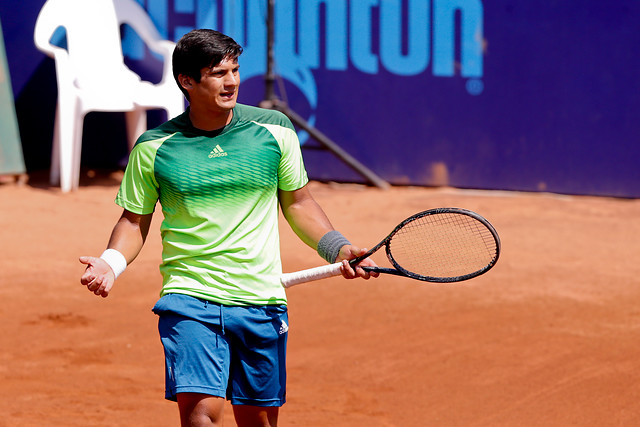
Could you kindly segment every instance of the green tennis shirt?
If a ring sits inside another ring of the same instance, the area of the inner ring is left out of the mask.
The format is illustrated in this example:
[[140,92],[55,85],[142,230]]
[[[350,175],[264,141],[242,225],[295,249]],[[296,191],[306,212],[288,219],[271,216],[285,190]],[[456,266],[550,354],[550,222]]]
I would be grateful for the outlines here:
[[163,249],[160,269],[163,279],[161,296],[170,293],[184,294],[228,305],[251,305],[286,304],[286,294],[279,280],[282,273],[278,227],[278,188],[289,192],[303,187],[308,181],[297,136],[289,119],[280,112],[237,104],[230,124],[218,131],[206,132],[193,127],[187,112],[142,135],[132,150],[116,201],[120,207],[137,214],[151,214],[159,200],[164,217],[161,227]]

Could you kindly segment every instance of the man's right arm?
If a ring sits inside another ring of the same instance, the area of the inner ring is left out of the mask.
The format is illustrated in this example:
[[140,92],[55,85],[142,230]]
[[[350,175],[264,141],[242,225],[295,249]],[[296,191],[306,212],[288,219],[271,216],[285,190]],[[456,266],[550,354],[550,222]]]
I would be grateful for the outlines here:
[[[122,254],[127,265],[135,259],[144,245],[150,226],[153,214],[140,215],[124,210],[120,218],[114,227],[108,244],[107,249],[112,249]],[[103,297],[107,297],[113,286],[116,276],[111,266],[103,258],[87,256],[83,256],[79,258],[81,263],[87,265],[86,269],[81,278],[81,284],[95,294]]]

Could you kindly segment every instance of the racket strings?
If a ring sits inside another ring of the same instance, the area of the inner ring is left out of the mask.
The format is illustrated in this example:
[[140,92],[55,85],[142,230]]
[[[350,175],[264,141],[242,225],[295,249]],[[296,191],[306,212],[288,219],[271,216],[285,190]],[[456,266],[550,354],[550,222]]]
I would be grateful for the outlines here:
[[489,229],[481,222],[470,216],[452,213],[442,213],[419,217],[400,228],[392,238],[389,244],[389,249],[391,256],[400,267],[408,271],[422,276],[448,278],[458,277],[477,272],[489,265],[497,254],[497,246],[495,238]]

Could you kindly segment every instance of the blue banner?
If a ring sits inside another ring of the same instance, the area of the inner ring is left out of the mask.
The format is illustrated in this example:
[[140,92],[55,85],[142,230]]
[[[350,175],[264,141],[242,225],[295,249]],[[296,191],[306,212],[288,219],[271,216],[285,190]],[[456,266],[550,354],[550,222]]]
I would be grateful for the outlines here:
[[[275,4],[275,54],[280,98],[305,119],[382,178],[394,184],[531,191],[640,197],[640,172],[636,159],[640,157],[639,83],[636,74],[640,61],[634,50],[640,41],[640,3],[632,0],[571,2],[559,0],[532,2],[504,0],[277,0]],[[246,48],[241,60],[241,103],[258,104],[264,96],[264,74],[266,70],[267,0],[140,0],[165,38],[176,40],[192,28],[209,27],[228,33]],[[15,50],[8,49],[9,64],[23,77],[13,88],[25,102],[36,77],[52,71],[23,32],[12,40]],[[318,144],[301,132],[306,164],[313,179],[364,182],[363,178],[329,152],[315,149]],[[125,28],[123,47],[128,64],[146,78],[158,78],[158,62],[135,35]],[[33,28],[34,16],[43,1],[23,0],[18,7],[0,4],[2,16],[25,12],[22,24]],[[34,144],[30,137],[23,144]]]

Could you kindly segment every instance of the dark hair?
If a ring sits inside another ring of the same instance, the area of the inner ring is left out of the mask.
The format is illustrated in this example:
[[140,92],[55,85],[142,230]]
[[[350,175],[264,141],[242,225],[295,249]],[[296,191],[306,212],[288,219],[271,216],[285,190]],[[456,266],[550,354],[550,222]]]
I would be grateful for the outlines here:
[[200,82],[201,74],[201,70],[206,67],[211,68],[219,64],[225,59],[232,60],[236,60],[241,54],[243,49],[235,40],[228,36],[215,30],[207,29],[197,29],[191,31],[183,36],[177,43],[172,56],[173,75],[179,88],[188,99],[188,94],[180,84],[178,77],[181,74],[193,78],[196,82]]

